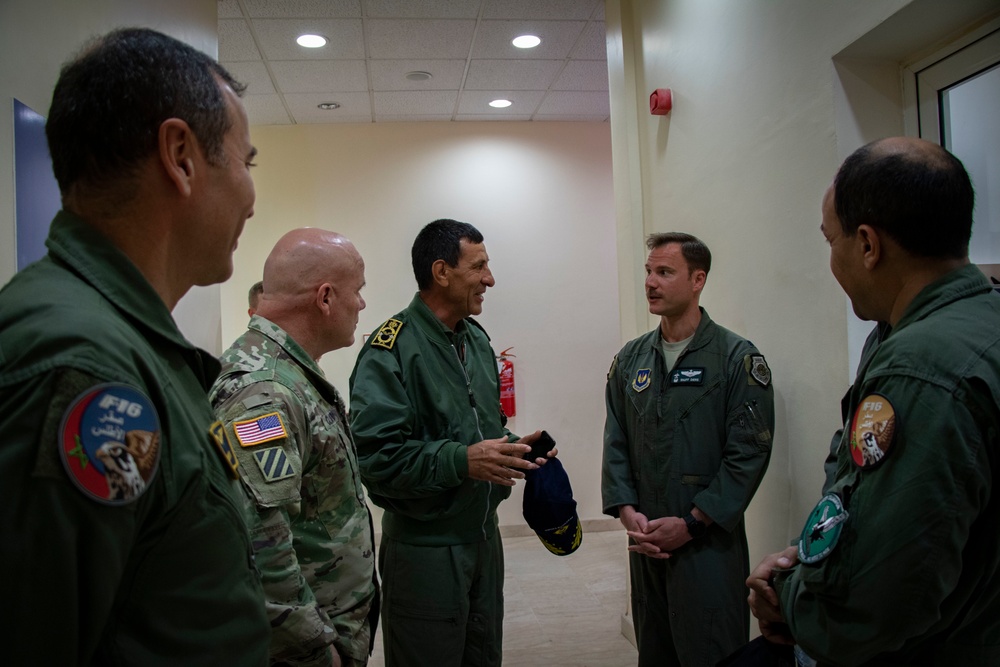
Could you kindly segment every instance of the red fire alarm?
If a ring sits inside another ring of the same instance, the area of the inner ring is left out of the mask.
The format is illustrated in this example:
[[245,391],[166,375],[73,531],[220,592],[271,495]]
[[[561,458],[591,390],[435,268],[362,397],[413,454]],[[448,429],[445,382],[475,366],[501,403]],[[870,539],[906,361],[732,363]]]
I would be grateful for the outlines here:
[[653,115],[666,115],[672,110],[672,94],[670,89],[661,88],[654,90],[650,97],[650,113]]

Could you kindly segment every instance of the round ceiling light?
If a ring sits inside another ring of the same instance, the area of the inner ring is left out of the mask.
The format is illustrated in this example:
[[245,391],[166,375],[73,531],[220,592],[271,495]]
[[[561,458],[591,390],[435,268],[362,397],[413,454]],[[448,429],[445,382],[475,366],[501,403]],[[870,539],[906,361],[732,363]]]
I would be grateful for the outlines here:
[[512,40],[512,43],[515,47],[524,49],[533,48],[539,45],[541,41],[539,37],[532,35],[523,35],[517,37]]
[[430,80],[432,78],[432,74],[428,72],[424,71],[411,71],[406,74],[405,77],[408,80],[417,82]]
[[496,108],[505,108],[511,106],[512,102],[508,100],[504,99],[497,99],[489,102],[489,106]]
[[326,110],[332,110],[340,108],[341,104],[334,102],[325,102],[317,105],[319,109]]
[[325,46],[328,41],[326,38],[320,35],[312,34],[302,34],[295,40],[299,45],[308,48],[319,48]]

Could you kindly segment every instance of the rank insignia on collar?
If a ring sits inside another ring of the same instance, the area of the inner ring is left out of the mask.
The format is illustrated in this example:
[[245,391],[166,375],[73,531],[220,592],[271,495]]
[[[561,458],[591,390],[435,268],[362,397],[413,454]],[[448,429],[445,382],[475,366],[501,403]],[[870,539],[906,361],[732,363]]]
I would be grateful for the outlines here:
[[210,435],[226,466],[230,476],[234,479],[239,479],[239,473],[238,469],[239,463],[224,427],[220,421],[215,421],[209,428]]
[[755,382],[763,387],[767,387],[771,380],[771,371],[763,355],[757,354],[744,356],[744,366],[748,376],[748,384],[752,385]]
[[804,563],[811,564],[821,561],[830,554],[838,542],[844,523],[849,518],[849,514],[844,508],[839,496],[835,494],[828,494],[819,501],[810,514],[801,533],[798,549],[799,560]]
[[371,345],[374,347],[381,347],[385,349],[392,349],[392,348],[404,322],[394,319],[389,319],[383,325],[376,334],[372,336]]
[[650,386],[651,376],[651,369],[639,369],[632,383],[632,388],[637,392],[642,392]]
[[852,422],[849,439],[851,457],[855,465],[863,469],[874,468],[883,462],[891,450],[897,428],[895,411],[889,399],[879,394],[870,394],[861,401],[856,409]]
[[273,447],[259,450],[253,453],[254,458],[260,469],[266,482],[271,483],[294,475],[295,471],[287,456],[281,447]]
[[135,388],[118,382],[93,386],[73,400],[64,414],[60,428],[60,454],[65,469],[76,486],[90,498],[103,504],[118,506],[133,502],[145,492],[157,470],[160,457],[160,425],[156,410],[148,397]]

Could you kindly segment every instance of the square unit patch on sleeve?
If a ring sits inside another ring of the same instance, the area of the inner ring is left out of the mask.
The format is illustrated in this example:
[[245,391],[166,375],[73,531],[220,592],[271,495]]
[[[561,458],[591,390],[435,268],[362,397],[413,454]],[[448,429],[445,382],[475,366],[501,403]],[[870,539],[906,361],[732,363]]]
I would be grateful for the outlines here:
[[278,412],[273,412],[249,420],[234,422],[233,427],[238,440],[242,447],[247,447],[287,437],[287,433]]
[[261,471],[266,482],[271,483],[294,475],[295,471],[284,450],[280,447],[270,447],[253,452],[254,457]]

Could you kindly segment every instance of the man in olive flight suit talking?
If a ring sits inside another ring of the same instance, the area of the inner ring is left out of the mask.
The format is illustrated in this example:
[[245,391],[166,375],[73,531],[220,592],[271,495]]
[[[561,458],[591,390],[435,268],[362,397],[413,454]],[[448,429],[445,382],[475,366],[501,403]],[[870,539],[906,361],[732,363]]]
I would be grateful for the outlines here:
[[698,304],[712,260],[706,245],[687,233],[662,233],[649,236],[645,288],[650,312],[661,317],[659,327],[625,345],[613,361],[607,380],[602,487],[604,513],[619,517],[628,532],[632,604],[640,667],[713,665],[748,640],[749,616],[743,584],[749,566],[743,514],[764,475],[770,456],[774,418],[770,368],[753,344],[714,323]]
[[383,629],[386,667],[492,667],[501,663],[503,606],[503,553],[495,511],[516,482],[545,459],[522,460],[541,431],[519,439],[508,431],[500,408],[497,363],[486,332],[471,316],[480,314],[485,292],[494,282],[481,232],[467,223],[444,219],[425,225],[412,247],[413,267],[419,290],[408,307],[381,326],[362,350],[351,378],[352,423],[364,480],[374,502],[385,509],[378,563],[384,586]]

